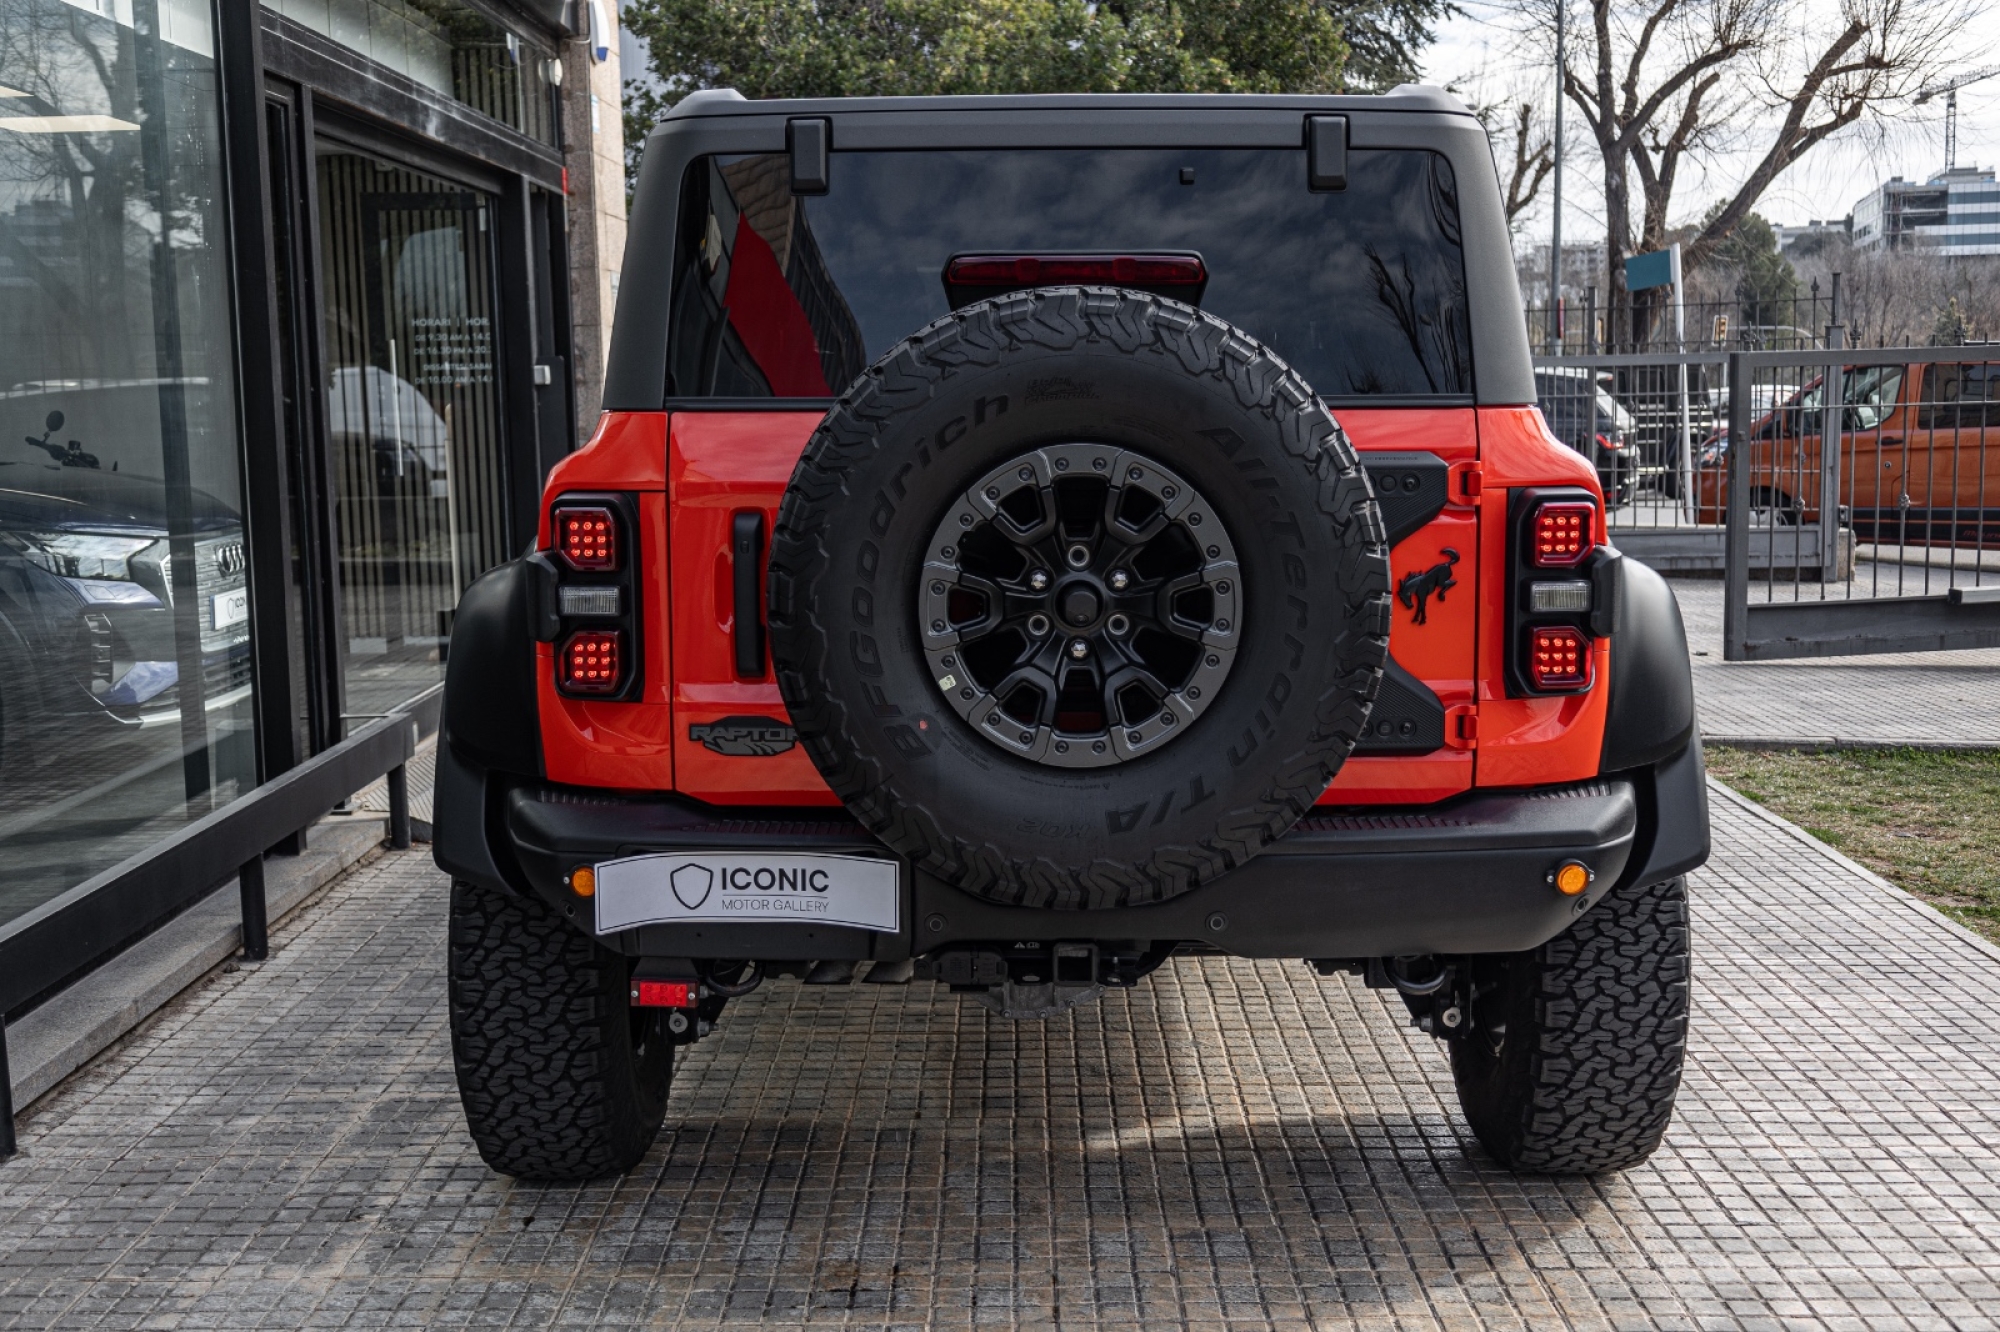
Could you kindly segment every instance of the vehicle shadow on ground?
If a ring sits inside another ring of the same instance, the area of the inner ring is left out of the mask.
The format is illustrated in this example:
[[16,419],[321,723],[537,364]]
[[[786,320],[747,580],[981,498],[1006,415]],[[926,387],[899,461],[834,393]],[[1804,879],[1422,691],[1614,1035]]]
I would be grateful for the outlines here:
[[1325,1060],[1327,1040],[1224,1042],[1196,1034],[1202,1007],[1234,964],[1206,964],[1197,987],[1171,981],[1041,1024],[1005,1023],[948,995],[776,992],[726,1015],[724,1033],[685,1060],[660,1143],[625,1181],[570,1190],[511,1185],[471,1256],[472,1267],[524,1278],[523,1258],[637,1280],[686,1311],[770,1318],[861,1310],[911,1314],[947,1299],[1098,1318],[1114,1312],[1230,1317],[1269,1305],[1427,1307],[1503,1299],[1515,1310],[1551,1299],[1549,1269],[1571,1267],[1579,1246],[1613,1262],[1592,1222],[1627,1191],[1622,1182],[1516,1177],[1485,1157],[1417,1063],[1438,1057],[1403,1037],[1373,994],[1337,985],[1323,993],[1353,1032],[1354,1065]]

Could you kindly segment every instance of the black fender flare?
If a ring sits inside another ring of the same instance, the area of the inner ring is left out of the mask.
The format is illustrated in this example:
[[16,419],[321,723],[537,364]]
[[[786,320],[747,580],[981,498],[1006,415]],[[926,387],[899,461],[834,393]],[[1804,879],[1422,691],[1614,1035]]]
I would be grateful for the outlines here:
[[1657,572],[1627,556],[1612,561],[1613,589],[1608,703],[1599,770],[1608,773],[1655,766],[1686,749],[1696,733],[1697,719],[1689,651],[1681,613],[1671,587]]

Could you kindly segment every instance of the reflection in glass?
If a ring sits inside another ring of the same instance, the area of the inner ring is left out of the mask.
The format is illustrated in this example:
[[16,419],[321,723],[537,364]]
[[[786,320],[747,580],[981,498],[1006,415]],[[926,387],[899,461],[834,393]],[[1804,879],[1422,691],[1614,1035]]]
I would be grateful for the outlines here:
[[215,71],[207,5],[183,0],[133,0],[98,11],[54,0],[0,0],[0,864],[0,923],[149,845],[255,782],[250,706],[249,608],[240,499]]
[[953,254],[1198,251],[1210,275],[1201,306],[1266,341],[1326,397],[1463,397],[1472,393],[1472,364],[1457,190],[1447,159],[1426,151],[1364,149],[1351,152],[1346,190],[1310,193],[1303,150],[1044,150],[836,152],[827,195],[799,199],[789,194],[789,160],[780,155],[700,159],[691,165],[683,183],[669,355],[670,392],[677,396],[817,397],[840,392],[864,364],[950,309],[942,273]]
[[336,645],[345,685],[344,711],[350,719],[378,715],[441,679],[452,611],[465,584],[506,557],[504,452],[497,394],[490,197],[434,177],[352,153],[326,150],[318,158],[324,332],[341,624]]
[[263,0],[266,6],[426,87],[450,97],[541,142],[554,143],[555,109],[553,86],[547,82],[550,56],[476,9],[457,0]]

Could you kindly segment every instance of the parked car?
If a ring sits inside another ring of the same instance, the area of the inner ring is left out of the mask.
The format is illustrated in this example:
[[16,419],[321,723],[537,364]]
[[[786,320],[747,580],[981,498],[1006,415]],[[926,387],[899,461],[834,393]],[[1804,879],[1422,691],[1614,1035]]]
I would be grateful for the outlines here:
[[1544,428],[1492,156],[1478,119],[1437,89],[1377,97],[1039,96],[750,102],[729,91],[690,94],[650,134],[639,173],[598,432],[548,476],[536,549],[469,587],[454,620],[438,756],[435,857],[453,879],[447,970],[454,1063],[471,1136],[495,1170],[532,1179],[585,1179],[631,1168],[664,1122],[675,1056],[760,983],[936,983],[1008,1020],[1058,1016],[1191,951],[1290,961],[1396,992],[1416,1026],[1444,1041],[1468,1123],[1497,1161],[1530,1172],[1601,1172],[1644,1160],[1669,1124],[1689,1012],[1686,872],[1709,852],[1704,780],[1683,624],[1666,582],[1609,546],[1598,472]]
[[1608,505],[1617,509],[1630,499],[1637,474],[1633,415],[1610,393],[1608,374],[1575,367],[1545,367],[1534,370],[1537,403],[1552,435],[1591,461]]
[[[1928,363],[1860,364],[1843,368],[1838,503],[1860,541],[2000,547],[2000,361],[1942,360]],[[1815,378],[1755,422],[1751,430],[1747,480],[1753,520],[1784,525],[1820,522],[1825,405],[1823,380]],[[1707,438],[1699,455],[1698,492],[1702,522],[1724,521],[1730,440],[1725,427]]]
[[[64,411],[50,408],[10,452],[0,448],[0,764],[54,763],[94,730],[175,724],[181,700],[172,546],[165,486],[158,478],[111,470],[94,448],[114,452],[115,444],[71,437]],[[202,666],[204,707],[242,697],[249,688],[249,610],[242,522],[235,510],[198,489],[187,494],[195,600],[191,614]],[[7,394],[7,405],[44,404],[55,392]],[[90,389],[70,387],[59,395],[73,403]]]

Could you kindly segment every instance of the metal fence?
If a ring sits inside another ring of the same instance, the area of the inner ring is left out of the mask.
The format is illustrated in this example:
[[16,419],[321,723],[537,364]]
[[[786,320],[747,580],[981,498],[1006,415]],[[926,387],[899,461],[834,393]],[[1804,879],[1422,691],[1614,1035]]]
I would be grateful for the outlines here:
[[1667,573],[1719,573],[1727,579],[1724,657],[1733,660],[2000,646],[2000,346],[1845,350],[1833,349],[1537,358],[1536,379],[1544,415],[1556,436],[1592,460],[1604,485],[1614,543]]

